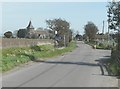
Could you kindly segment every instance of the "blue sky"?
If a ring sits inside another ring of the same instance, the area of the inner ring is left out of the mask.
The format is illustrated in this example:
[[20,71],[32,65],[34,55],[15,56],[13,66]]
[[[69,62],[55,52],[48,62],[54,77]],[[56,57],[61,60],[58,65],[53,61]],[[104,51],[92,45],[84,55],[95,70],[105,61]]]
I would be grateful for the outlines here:
[[33,25],[35,28],[42,27],[46,28],[47,26],[45,20],[48,19],[61,18],[66,20],[71,23],[71,28],[75,30],[73,31],[79,31],[80,34],[83,34],[84,32],[84,25],[87,24],[88,21],[91,21],[95,23],[98,27],[101,33],[102,27],[102,23],[104,19],[105,21],[105,31],[107,31],[107,15],[106,11],[107,11],[106,5],[107,7],[107,2],[5,2],[3,3],[2,4],[2,30],[0,33],[1,34],[2,34],[7,31],[12,31],[12,32],[21,28],[25,28],[28,24],[28,23],[31,19]]

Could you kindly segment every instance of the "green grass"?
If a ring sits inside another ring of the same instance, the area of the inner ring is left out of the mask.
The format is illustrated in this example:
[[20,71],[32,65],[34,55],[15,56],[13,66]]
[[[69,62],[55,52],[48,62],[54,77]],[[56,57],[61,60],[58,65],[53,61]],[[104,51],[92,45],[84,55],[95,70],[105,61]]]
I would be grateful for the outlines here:
[[54,46],[53,45],[49,45],[35,46],[29,47],[13,48],[8,48],[2,49],[2,58],[0,60],[2,63],[1,62],[0,67],[2,67],[2,71],[4,72],[12,69],[15,67],[21,65],[19,64],[23,64],[30,61],[35,61],[37,59],[42,59],[40,58],[44,59],[60,55],[66,53],[64,52],[69,52],[76,48],[76,46],[75,42],[71,42],[68,47],[62,49],[54,48]]

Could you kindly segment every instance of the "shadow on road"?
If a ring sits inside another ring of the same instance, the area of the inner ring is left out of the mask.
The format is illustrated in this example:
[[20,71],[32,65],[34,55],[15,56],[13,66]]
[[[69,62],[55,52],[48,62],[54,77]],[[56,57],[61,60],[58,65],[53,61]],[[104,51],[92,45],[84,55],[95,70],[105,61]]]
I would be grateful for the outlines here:
[[29,57],[31,61],[38,62],[46,63],[53,64],[67,64],[72,65],[72,64],[76,65],[80,65],[91,66],[100,66],[97,64],[91,63],[81,62],[77,62],[63,61],[46,61],[40,60],[36,58],[32,55],[25,54],[21,54],[21,55],[28,56]]
[[69,62],[65,61],[67,62],[57,61],[41,61],[44,63],[57,64],[67,64],[71,65],[71,64],[75,65],[79,65],[92,66],[98,66],[100,65],[91,63],[81,62]]
[[65,61],[48,61],[40,60],[36,58],[32,55],[24,54],[21,55],[28,56],[29,57],[31,61],[45,63],[53,64],[57,64],[70,65],[78,65],[87,66],[96,67],[100,67],[101,73],[103,76],[104,74],[104,69],[106,69],[108,73],[108,75],[112,75],[109,73],[111,73],[109,69],[107,67],[107,61],[108,61],[110,56],[104,56],[104,57],[97,60],[94,60],[98,63],[93,63],[83,62],[79,62]]
[[78,65],[85,66],[96,67],[100,67],[101,75],[107,76],[109,75],[105,75],[104,72],[104,67],[102,63],[101,64],[101,60],[97,60],[98,62],[99,63],[95,63],[81,62],[71,62],[65,61],[67,62],[63,61],[65,62],[61,61],[39,61],[41,60],[37,61],[38,62],[46,63],[53,64],[59,64],[72,65]]
[[[107,72],[108,73],[108,76],[112,76],[113,75],[109,67],[108,67],[109,65],[110,56],[104,56],[104,57],[99,59],[99,60],[94,60],[97,61],[100,65],[102,67],[102,69],[105,69]],[[104,72],[104,71],[103,72]],[[103,74],[104,74],[104,73]]]

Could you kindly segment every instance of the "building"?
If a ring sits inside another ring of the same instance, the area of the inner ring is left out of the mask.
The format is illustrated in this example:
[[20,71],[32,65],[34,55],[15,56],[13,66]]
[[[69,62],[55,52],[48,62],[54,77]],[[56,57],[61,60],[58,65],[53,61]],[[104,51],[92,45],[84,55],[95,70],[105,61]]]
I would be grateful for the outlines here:
[[95,40],[99,42],[104,42],[102,41],[108,40],[108,35],[106,34],[97,34],[96,33]]
[[[21,36],[21,38],[36,38],[43,39],[50,38],[51,33],[49,33],[49,29],[38,28],[36,29],[34,28],[31,21],[29,21],[29,23],[27,27],[23,29],[19,29],[19,32]],[[20,32],[20,30],[21,30],[21,31]]]
[[26,28],[26,33],[27,31],[25,38],[33,38],[34,34],[35,36],[35,31],[31,21],[30,21],[27,27]]

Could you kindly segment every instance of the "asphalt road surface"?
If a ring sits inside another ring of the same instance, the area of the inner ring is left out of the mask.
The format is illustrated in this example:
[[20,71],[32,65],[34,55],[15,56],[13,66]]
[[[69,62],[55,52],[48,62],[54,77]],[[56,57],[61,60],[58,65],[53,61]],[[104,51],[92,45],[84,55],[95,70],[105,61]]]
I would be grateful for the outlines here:
[[2,81],[2,86],[5,87],[117,87],[118,85],[118,81],[115,77],[107,76],[107,73],[104,68],[105,74],[103,75],[101,75],[101,69],[99,65],[98,64],[99,60],[100,60],[109,56],[110,56],[110,51],[108,50],[101,50],[93,49],[89,46],[85,44],[82,42],[77,42],[77,46],[78,46],[74,51],[64,54],[64,55],[49,59],[47,61],[43,62],[35,62],[28,64],[28,65],[18,69],[19,70],[13,71],[7,74],[3,74]]

